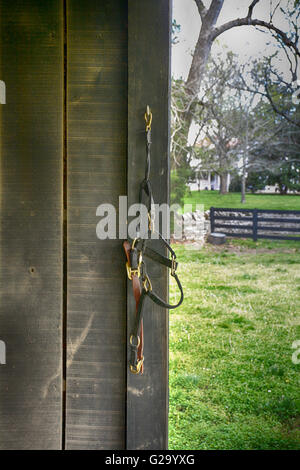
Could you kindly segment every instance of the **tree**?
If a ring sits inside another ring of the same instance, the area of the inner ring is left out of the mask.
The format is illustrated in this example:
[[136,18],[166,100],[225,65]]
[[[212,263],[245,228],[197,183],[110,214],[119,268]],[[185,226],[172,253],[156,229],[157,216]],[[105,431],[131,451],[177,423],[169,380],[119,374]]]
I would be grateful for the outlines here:
[[241,67],[241,72],[237,80],[232,86],[236,89],[242,90],[261,97],[268,101],[275,114],[284,119],[290,124],[300,128],[299,102],[298,95],[295,93],[300,84],[297,80],[297,71],[299,66],[297,57],[291,55],[287,56],[289,60],[289,70],[279,70],[276,66],[280,60],[279,56],[282,50],[278,48],[270,57],[266,57],[262,60],[254,60],[251,65],[251,70],[247,71],[245,66]]
[[[232,53],[228,53],[226,62],[220,59],[221,63],[217,65],[215,61],[211,60],[207,63],[202,90],[202,98],[195,101],[193,107],[190,111],[193,121],[197,126],[197,131],[195,135],[187,140],[188,124],[181,111],[189,106],[189,96],[184,88],[182,80],[173,80],[172,105],[172,116],[171,151],[172,157],[172,168],[175,174],[183,169],[190,180],[197,169],[212,170],[220,176],[221,182],[221,192],[225,193],[227,189],[227,175],[234,167],[230,150],[230,141],[233,133],[223,125],[223,121],[231,119],[234,107],[231,99],[227,92],[227,83],[236,72],[237,66]],[[198,141],[205,137],[209,145],[200,145]]]
[[277,185],[281,195],[284,194],[289,190],[300,191],[300,129],[296,124],[292,124],[283,117],[285,116],[276,114],[270,104],[269,105],[276,116],[276,120],[278,128],[277,138],[274,142],[270,142],[268,149],[263,146],[257,148],[257,152],[266,162],[266,184],[273,185]]
[[[239,66],[236,56],[229,52],[224,60],[221,55],[215,59],[210,59],[207,65],[205,74],[203,78],[202,89],[203,95],[198,114],[194,112],[193,121],[198,124],[198,131],[195,138],[199,138],[198,145],[189,146],[189,154],[193,158],[193,167],[198,170],[210,170],[216,172],[220,177],[220,193],[224,194],[227,190],[227,184],[228,174],[238,170],[241,177],[242,196],[240,202],[245,203],[246,181],[249,171],[263,171],[270,164],[264,156],[276,145],[281,145],[282,134],[280,131],[282,124],[271,107],[262,97],[232,86],[240,73]],[[263,147],[264,153],[259,152]]]
[[263,190],[268,183],[268,177],[269,175],[267,171],[252,171],[250,170],[247,177],[247,186],[248,188],[251,192],[253,194],[258,190]]
[[[205,7],[203,0],[195,0],[201,20],[201,26],[192,61],[185,87],[192,100],[199,94],[206,63],[207,63],[213,42],[223,33],[235,27],[248,26],[260,27],[267,30],[279,41],[294,52],[299,59],[300,53],[298,46],[299,40],[298,34],[297,17],[292,22],[294,30],[287,33],[273,24],[274,16],[279,4],[272,8],[272,2],[270,2],[270,20],[267,22],[263,20],[253,18],[253,14],[255,7],[261,0],[253,0],[249,5],[247,15],[242,18],[237,18],[217,27],[216,24],[224,4],[224,0],[211,0],[209,7]],[[293,2],[293,7],[290,2],[287,2],[287,13],[291,18],[297,7],[297,2]]]
[[[273,149],[282,145],[282,140],[283,136],[282,131],[283,123],[277,118],[272,107],[264,102],[262,98],[254,106],[256,95],[236,90],[237,95],[236,98],[237,103],[236,107],[237,115],[237,119],[234,123],[234,129],[238,138],[237,151],[240,157],[238,165],[241,176],[241,203],[245,203],[246,191],[246,185],[248,178],[249,172],[264,172],[269,168],[270,164],[268,156],[271,152],[274,155]],[[276,166],[276,159],[274,158],[272,163]],[[280,155],[277,153],[277,160]]]
[[[246,71],[244,66],[236,81],[232,85],[235,90],[252,94],[254,98],[259,98],[261,105],[257,107],[258,119],[264,121],[266,116],[273,116],[273,120],[276,127],[276,138],[269,142],[267,146],[261,145],[256,147],[256,154],[265,161],[267,170],[262,173],[266,184],[277,185],[281,194],[285,194],[289,190],[299,190],[300,136],[300,114],[299,99],[295,99],[295,85],[300,85],[296,80],[298,67],[298,57],[294,50],[287,50],[285,45],[279,43],[278,48],[271,56],[259,61],[254,61],[250,70]],[[289,67],[285,70],[277,67],[280,55],[286,57]],[[300,17],[300,10],[296,17]]]
[[[211,0],[209,6],[206,6],[202,0],[195,0],[201,20],[201,25],[198,38],[193,55],[192,61],[187,80],[182,85],[185,91],[185,97],[183,106],[177,106],[177,114],[181,115],[179,120],[181,121],[180,131],[174,134],[174,140],[179,139],[178,147],[183,149],[187,146],[189,131],[195,113],[195,109],[199,104],[199,99],[198,95],[201,90],[203,78],[213,43],[220,35],[232,28],[246,26],[251,26],[268,31],[278,42],[286,50],[291,51],[298,61],[300,55],[299,49],[298,20],[297,8],[298,6],[298,1],[287,0],[285,9],[280,6],[280,11],[286,14],[290,21],[290,29],[287,33],[274,24],[275,19],[275,15],[279,7],[280,1],[273,6],[273,2],[270,2],[270,17],[269,21],[261,20],[253,17],[255,8],[261,0],[256,0],[249,2],[247,13],[243,18],[237,18],[216,27],[216,25],[224,4],[224,0]],[[177,159],[175,164],[180,165],[181,161]],[[184,151],[181,156],[186,156]],[[186,144],[182,143],[185,138]]]

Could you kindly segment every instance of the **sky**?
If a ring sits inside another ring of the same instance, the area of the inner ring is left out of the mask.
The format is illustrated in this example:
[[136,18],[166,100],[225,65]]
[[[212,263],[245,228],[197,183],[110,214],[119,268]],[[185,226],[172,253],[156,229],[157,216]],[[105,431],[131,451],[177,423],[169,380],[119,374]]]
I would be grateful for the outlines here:
[[[172,70],[173,76],[177,78],[181,77],[186,79],[191,62],[191,54],[195,46],[199,33],[201,22],[199,14],[194,0],[173,0],[173,18],[181,27],[181,31],[178,35],[179,43],[172,47]],[[213,46],[212,53],[225,47],[237,54],[242,63],[247,62],[250,57],[257,57],[273,53],[275,43],[270,34],[259,31],[252,26],[242,26],[230,30],[219,36],[218,41]],[[245,17],[251,0],[225,0],[217,25],[217,26],[238,17]],[[267,21],[269,20],[270,2],[274,5],[279,2],[273,0],[261,0],[255,8],[253,17]],[[284,18],[279,11],[273,23],[285,30],[287,26],[284,22]],[[211,0],[203,0],[207,7]],[[287,0],[281,0],[281,7],[285,4]]]

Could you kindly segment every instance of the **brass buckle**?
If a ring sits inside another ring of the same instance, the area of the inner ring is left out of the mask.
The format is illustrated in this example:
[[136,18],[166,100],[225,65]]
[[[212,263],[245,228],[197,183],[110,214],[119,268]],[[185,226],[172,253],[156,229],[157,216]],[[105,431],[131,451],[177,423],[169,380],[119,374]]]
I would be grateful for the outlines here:
[[137,367],[135,367],[131,365],[130,366],[130,371],[134,374],[139,374],[143,363],[144,361],[144,357],[142,357],[138,362],[136,366]]
[[[132,269],[127,260],[126,265],[127,275],[130,281],[131,279],[132,281],[132,276],[136,274],[139,278],[141,275],[142,256],[142,254],[140,251],[139,256],[138,265],[137,269]],[[135,239],[132,245],[132,248],[134,248],[134,245],[137,239]]]
[[126,262],[126,265],[127,275],[130,281],[131,279],[132,281],[132,276],[134,275],[138,275],[136,276],[140,277],[140,264],[137,269],[133,269],[130,267],[128,262]]
[[134,336],[132,335],[131,334],[130,339],[129,341],[131,346],[136,347],[138,348],[140,344],[140,338],[138,335],[137,338],[138,340],[137,345],[133,344],[132,341]]
[[152,291],[152,285],[150,280],[147,274],[144,276],[143,283],[143,288],[144,288],[147,293],[149,290]]
[[174,255],[172,255],[171,264],[172,262],[171,267],[171,275],[174,276],[177,268],[176,263],[176,259]]
[[[134,366],[130,364],[130,371],[135,374],[141,373],[140,372],[141,368],[144,361],[144,357],[143,357],[138,361],[136,366]],[[141,337],[137,336],[137,344],[133,344],[133,340],[134,336],[132,334],[129,341],[131,346],[136,347],[134,348],[139,348],[140,344],[140,338]]]

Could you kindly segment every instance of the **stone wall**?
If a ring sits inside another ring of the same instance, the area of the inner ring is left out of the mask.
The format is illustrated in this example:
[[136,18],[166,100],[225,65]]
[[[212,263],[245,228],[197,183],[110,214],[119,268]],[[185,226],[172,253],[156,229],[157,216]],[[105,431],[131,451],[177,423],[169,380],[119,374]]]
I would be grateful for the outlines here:
[[204,242],[210,232],[210,225],[209,210],[204,212],[199,210],[194,211],[196,212],[188,212],[184,214],[180,215],[177,214],[177,220],[179,224],[179,232],[183,233],[181,239],[184,241],[195,241]]

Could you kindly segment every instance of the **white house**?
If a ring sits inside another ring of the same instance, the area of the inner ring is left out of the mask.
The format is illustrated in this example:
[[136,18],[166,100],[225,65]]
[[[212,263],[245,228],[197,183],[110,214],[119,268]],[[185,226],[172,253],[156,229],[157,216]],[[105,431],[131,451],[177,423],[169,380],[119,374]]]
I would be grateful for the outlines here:
[[[210,170],[197,170],[196,173],[195,180],[191,181],[188,185],[190,190],[192,191],[201,190],[220,190],[220,177],[214,172]],[[230,174],[228,174],[227,183],[227,189],[229,188],[230,182]]]
[[[195,174],[195,179],[188,183],[189,188],[191,191],[202,190],[220,190],[220,177],[215,171],[207,169],[203,168],[198,169],[201,164],[198,159],[192,158],[190,164],[192,168],[196,169]],[[214,147],[210,140],[206,137],[196,142],[195,147],[203,147],[210,148]],[[227,181],[227,190],[229,189],[230,181],[230,174],[228,174]]]

